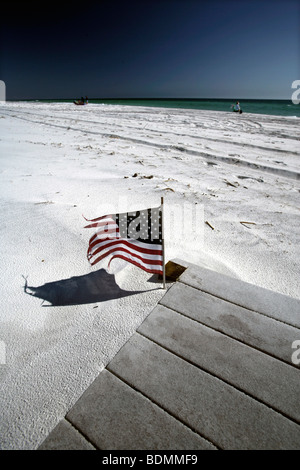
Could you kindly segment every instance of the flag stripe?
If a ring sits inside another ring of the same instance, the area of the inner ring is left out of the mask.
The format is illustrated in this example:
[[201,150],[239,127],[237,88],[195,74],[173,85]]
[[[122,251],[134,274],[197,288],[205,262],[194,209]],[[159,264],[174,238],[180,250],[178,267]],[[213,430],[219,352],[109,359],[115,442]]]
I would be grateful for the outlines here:
[[[148,264],[152,262],[152,260],[155,265],[157,261],[161,261],[162,256],[158,253],[152,254],[147,254],[141,253],[133,249],[129,246],[130,247],[124,247],[123,249],[123,243],[115,245],[111,250],[105,251],[104,256],[104,257],[113,252],[120,251],[118,250],[129,252],[127,253],[132,253],[132,255],[137,257],[141,259],[146,259],[144,260],[148,262]],[[100,250],[96,250],[96,252],[92,254],[88,254],[89,259],[93,258],[98,254],[103,251],[101,248]]]
[[115,222],[115,221],[108,219],[106,221],[100,222],[96,222],[88,225],[83,228],[87,228],[98,227],[103,227],[111,225],[113,225],[117,226]]
[[[91,219],[87,219],[84,217],[86,221],[91,222],[95,222],[106,219],[113,219],[113,216],[111,215],[105,215],[97,218]],[[85,228],[87,228],[86,226]]]
[[[111,230],[104,231],[101,233],[97,233],[93,236],[91,238],[89,244],[91,245],[99,240],[101,240],[109,238],[113,240],[113,239],[118,238],[120,237],[119,233],[119,229],[116,225],[117,228],[109,229]],[[106,236],[109,234],[113,234],[115,236],[108,237]]]
[[[88,250],[88,253],[94,256],[101,251],[111,246],[118,245],[122,244],[127,246],[138,252],[150,255],[162,255],[162,245],[156,245],[142,244],[141,242],[137,242],[125,239],[119,239],[115,240],[107,239],[106,240],[100,241],[91,245]],[[93,250],[94,247],[97,250]],[[152,248],[147,248],[150,246]]]
[[115,255],[110,259],[109,264],[110,266],[111,261],[116,258],[120,258],[126,261],[128,261],[144,270],[144,271],[155,274],[163,274],[163,268],[159,269],[154,268],[150,267],[147,267],[144,265],[126,257],[127,256],[119,255]]
[[[127,248],[118,247],[117,249],[113,248],[115,249],[110,250],[103,254],[94,261],[90,263],[93,265],[95,264],[107,256],[113,253],[118,252],[126,253],[135,258],[139,259],[143,264],[144,261],[146,265],[162,265],[162,260],[160,259],[150,259],[148,260],[131,251],[126,249]],[[150,262],[145,262],[148,261]]]

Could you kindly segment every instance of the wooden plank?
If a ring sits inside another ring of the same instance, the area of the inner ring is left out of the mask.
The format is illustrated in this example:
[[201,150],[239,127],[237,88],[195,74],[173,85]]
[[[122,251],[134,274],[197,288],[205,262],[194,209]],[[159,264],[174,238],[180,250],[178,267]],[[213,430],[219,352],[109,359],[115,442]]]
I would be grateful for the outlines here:
[[299,399],[300,369],[293,367],[210,328],[196,322],[159,304],[140,326],[138,332],[174,353],[222,379],[228,383],[265,403],[283,414],[300,423],[300,406]]
[[293,341],[299,339],[299,329],[293,327],[263,315],[218,298],[194,288],[186,285],[180,282],[173,285],[161,300],[160,304],[179,312],[242,342],[258,349],[292,365],[291,356],[293,351],[292,346]]
[[67,418],[100,449],[119,450],[174,450],[212,450],[217,449],[212,444],[175,419],[145,397],[131,388],[126,384],[105,369],[82,396],[69,412]]
[[300,300],[268,290],[222,274],[203,268],[192,265],[180,276],[180,281],[208,293],[255,311],[289,324],[300,329]]
[[63,419],[58,424],[39,447],[38,450],[96,450],[67,420]]
[[216,377],[190,364],[137,333],[135,333],[110,363],[107,368],[123,379],[130,385],[139,391],[207,439],[223,449],[300,449],[300,426]]

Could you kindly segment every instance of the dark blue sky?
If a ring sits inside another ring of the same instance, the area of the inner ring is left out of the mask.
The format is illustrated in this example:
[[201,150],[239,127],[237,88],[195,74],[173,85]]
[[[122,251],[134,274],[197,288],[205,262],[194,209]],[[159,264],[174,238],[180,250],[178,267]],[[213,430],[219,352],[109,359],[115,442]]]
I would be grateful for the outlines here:
[[1,22],[0,79],[6,82],[7,99],[73,98],[83,95],[102,98],[167,97],[222,98],[266,98],[291,99],[291,83],[300,77],[300,0],[117,0],[105,0],[94,2],[88,1],[82,2],[61,2],[59,8],[52,2],[27,3],[10,1]]

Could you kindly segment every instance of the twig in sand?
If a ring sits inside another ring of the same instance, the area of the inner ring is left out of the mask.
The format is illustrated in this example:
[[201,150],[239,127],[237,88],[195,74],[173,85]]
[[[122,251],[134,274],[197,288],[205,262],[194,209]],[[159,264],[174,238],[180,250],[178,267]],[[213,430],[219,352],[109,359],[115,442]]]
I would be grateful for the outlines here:
[[24,278],[25,282],[24,288],[24,292],[27,293],[27,289],[26,291],[28,285],[27,280],[28,276],[25,277],[24,275],[21,276]]
[[254,222],[244,221],[240,221],[241,224],[245,226],[245,227],[249,229],[250,227],[249,228],[246,224],[256,225],[256,223]]
[[40,201],[42,202],[37,202],[33,204],[38,205],[47,204],[45,205],[50,204],[54,204],[54,202],[52,201]]
[[235,187],[235,188],[239,186],[239,183],[238,182],[234,183],[232,183],[226,180],[224,180],[226,184],[230,186]]
[[213,230],[214,230],[214,227],[207,221],[205,221],[206,224]]

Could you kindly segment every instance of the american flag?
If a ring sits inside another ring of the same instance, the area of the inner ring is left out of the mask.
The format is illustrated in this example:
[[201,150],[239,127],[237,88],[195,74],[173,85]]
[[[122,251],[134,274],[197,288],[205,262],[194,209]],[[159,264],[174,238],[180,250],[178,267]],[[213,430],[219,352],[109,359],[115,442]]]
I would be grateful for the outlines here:
[[162,206],[158,207],[139,211],[111,215],[107,215],[91,220],[85,219],[91,223],[84,228],[96,227],[96,232],[90,239],[87,253],[87,257],[91,265],[94,265],[106,257],[112,255],[108,267],[114,258],[120,258],[133,264],[150,273],[163,274],[163,249],[162,226]]

